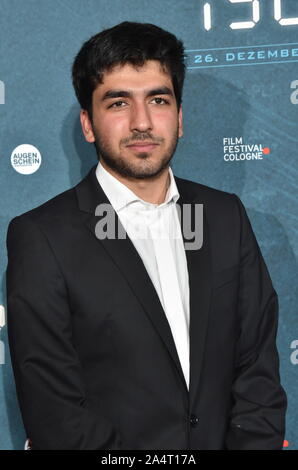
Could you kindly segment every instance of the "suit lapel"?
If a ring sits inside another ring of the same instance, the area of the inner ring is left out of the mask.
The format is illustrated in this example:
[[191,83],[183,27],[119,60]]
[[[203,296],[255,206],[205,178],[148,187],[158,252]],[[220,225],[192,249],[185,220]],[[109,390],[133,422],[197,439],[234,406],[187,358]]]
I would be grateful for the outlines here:
[[[189,402],[190,410],[192,409],[199,390],[200,381],[207,329],[211,290],[211,261],[210,242],[205,205],[203,205],[203,243],[200,249],[188,249],[187,245],[189,242],[185,235],[184,230],[182,230],[189,276],[190,304],[190,321],[189,325],[190,341],[190,375]],[[180,205],[182,229],[184,218],[183,205],[187,204],[191,204],[191,218],[192,224],[195,219],[195,204],[201,204],[204,202],[200,198],[200,194],[191,193],[190,188],[184,181],[179,178],[175,177],[175,179],[180,196],[177,202]]]
[[[131,289],[136,296],[164,344],[170,356],[173,361],[187,393],[188,390],[168,321],[154,286],[149,276],[141,258],[127,234],[126,238],[110,238],[98,239],[113,261],[126,279]],[[209,268],[210,260],[208,244],[208,234],[207,225],[204,220],[204,239],[202,248],[198,250],[186,250],[186,255],[189,274],[190,292],[190,392],[189,398],[191,404],[198,390],[206,333],[210,291],[210,272]],[[98,182],[95,173],[96,166],[94,166],[86,177],[75,187],[80,210],[90,213],[85,224],[96,238],[95,227],[101,216],[94,216],[96,206],[103,203],[108,204],[110,202]],[[174,177],[180,194],[178,201],[181,208],[185,204],[191,204],[192,212],[194,208],[194,195],[188,194],[188,189],[184,181]],[[116,226],[121,223],[115,211],[114,211]],[[184,244],[188,242],[183,233]],[[183,224],[183,210],[181,221]]]

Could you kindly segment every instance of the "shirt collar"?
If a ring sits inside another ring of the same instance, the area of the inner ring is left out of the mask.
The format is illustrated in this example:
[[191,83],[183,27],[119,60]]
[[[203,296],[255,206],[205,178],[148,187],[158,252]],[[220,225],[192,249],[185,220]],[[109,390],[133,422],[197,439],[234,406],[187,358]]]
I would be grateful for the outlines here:
[[[143,200],[139,197],[124,184],[121,182],[104,168],[99,160],[96,170],[96,176],[98,181],[115,210],[117,211],[121,209],[134,201],[138,201],[145,205],[153,206],[157,207],[157,204],[153,204]],[[168,188],[165,200],[159,207],[172,201],[176,202],[180,196],[177,187],[173,173],[171,168],[169,167],[170,180],[170,184]]]

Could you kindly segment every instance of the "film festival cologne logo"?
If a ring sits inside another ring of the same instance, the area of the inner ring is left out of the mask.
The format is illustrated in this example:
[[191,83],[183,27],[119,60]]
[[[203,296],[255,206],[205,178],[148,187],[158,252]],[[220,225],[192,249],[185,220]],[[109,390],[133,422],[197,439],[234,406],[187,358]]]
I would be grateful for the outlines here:
[[246,143],[243,137],[223,137],[223,158],[225,162],[253,161],[262,160],[269,156],[271,152],[270,148],[259,143]]

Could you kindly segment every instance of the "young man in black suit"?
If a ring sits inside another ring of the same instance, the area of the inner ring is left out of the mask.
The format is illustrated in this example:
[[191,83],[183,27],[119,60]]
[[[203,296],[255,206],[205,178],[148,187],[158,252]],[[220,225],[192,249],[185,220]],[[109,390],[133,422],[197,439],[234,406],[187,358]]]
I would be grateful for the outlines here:
[[79,184],[10,222],[7,238],[8,253],[7,286],[9,344],[18,397],[25,428],[33,449],[282,449],[285,430],[286,395],[280,383],[276,336],[278,320],[278,299],[243,205],[237,196],[174,176],[169,165],[183,131],[181,99],[185,70],[183,45],[175,36],[153,25],[126,22],[95,35],[83,45],[73,64],[73,83],[81,108],[80,118],[85,139],[96,146],[99,162]]

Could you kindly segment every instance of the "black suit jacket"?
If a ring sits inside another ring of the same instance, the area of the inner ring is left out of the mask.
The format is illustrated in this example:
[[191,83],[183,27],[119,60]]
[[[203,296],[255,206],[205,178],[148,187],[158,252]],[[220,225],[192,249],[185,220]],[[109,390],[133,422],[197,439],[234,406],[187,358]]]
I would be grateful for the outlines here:
[[31,439],[33,449],[247,449],[282,449],[285,429],[286,395],[280,383],[276,337],[278,317],[278,300],[243,205],[237,196],[196,183],[175,177],[180,196],[178,204],[204,204],[204,236],[202,249],[186,250],[190,284],[190,387],[188,391],[168,322],[158,296],[141,259],[130,239],[97,239],[94,228],[100,217],[94,215],[97,204],[110,203],[95,177],[95,165],[86,177],[77,185],[38,207],[13,219],[9,225],[7,237],[8,258],[7,277],[8,336],[18,399],[27,436]]

